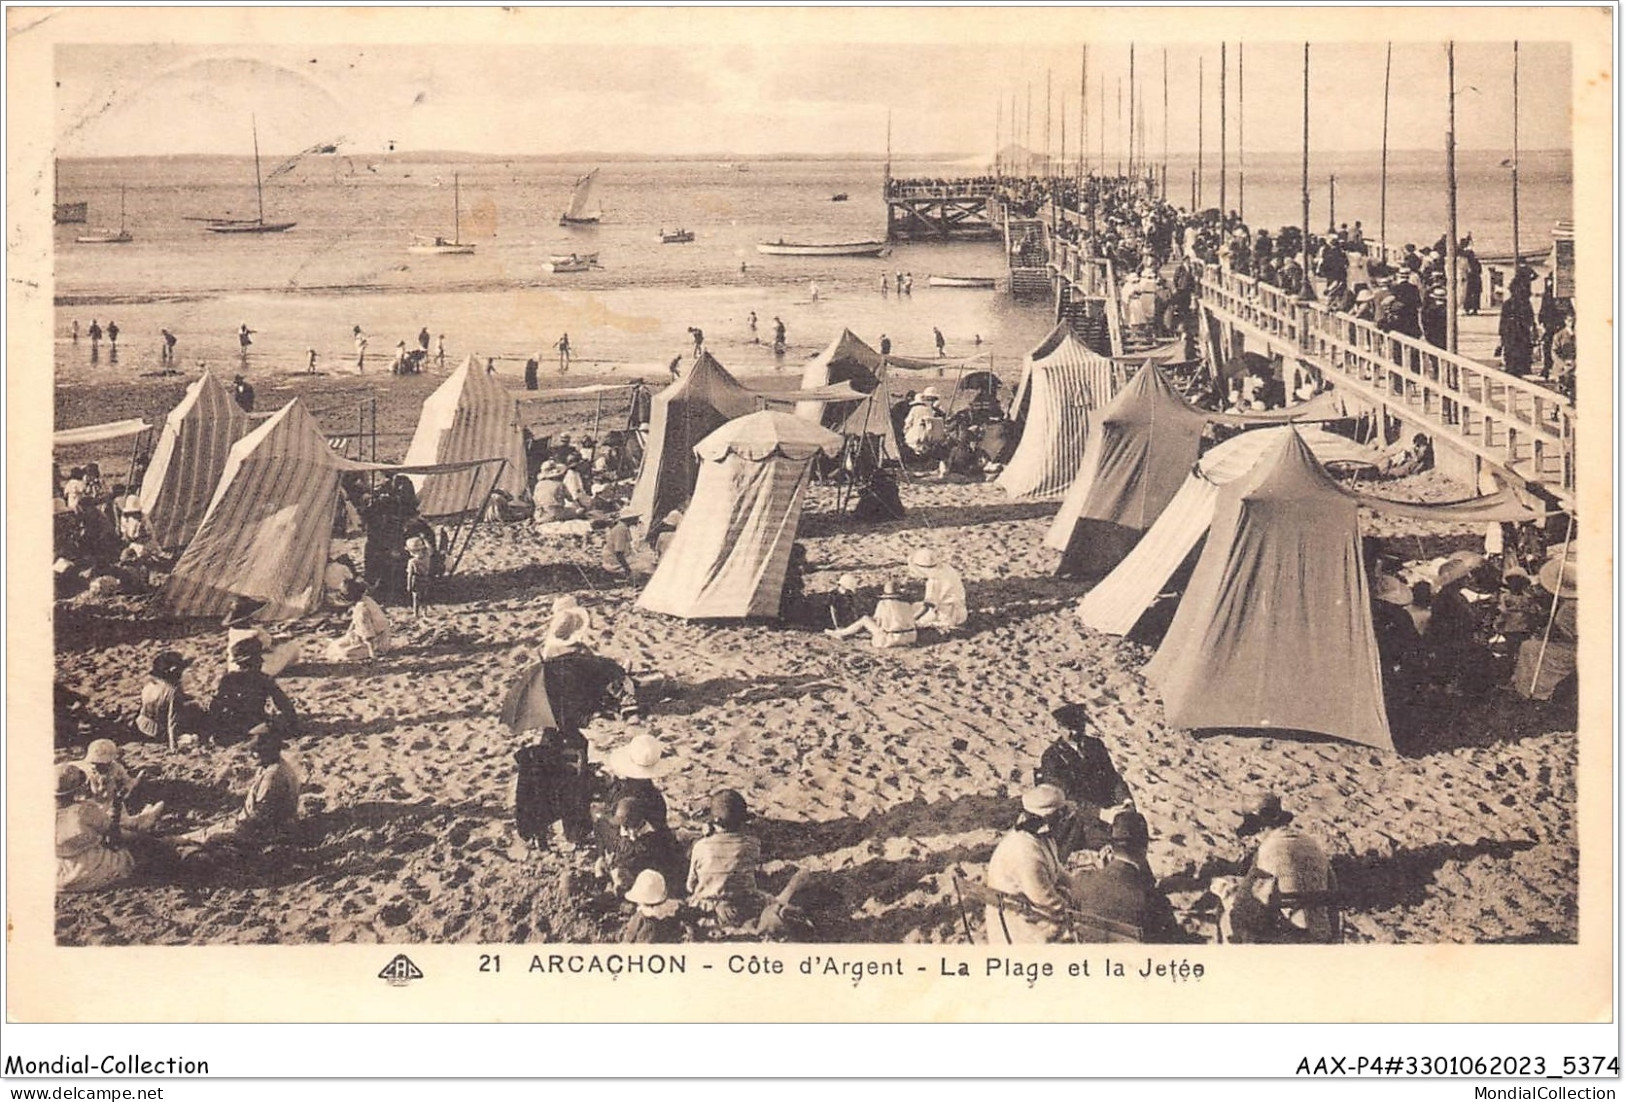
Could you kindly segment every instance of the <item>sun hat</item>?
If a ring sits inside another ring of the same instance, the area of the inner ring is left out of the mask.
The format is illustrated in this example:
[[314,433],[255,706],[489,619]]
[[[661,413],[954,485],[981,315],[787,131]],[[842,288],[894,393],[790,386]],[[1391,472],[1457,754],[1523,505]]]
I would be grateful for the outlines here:
[[914,568],[924,570],[932,569],[939,565],[939,561],[935,552],[929,548],[920,548],[912,553],[909,560],[909,565]]
[[921,393],[919,397],[923,400],[940,400],[940,394],[934,386],[927,386]]
[[1543,565],[1538,573],[1539,584],[1547,591],[1561,598],[1572,599],[1578,597],[1577,572],[1577,551],[1570,549],[1566,563],[1563,559],[1562,547],[1558,547],[1555,554]]
[[139,495],[133,494],[128,494],[122,500],[120,506],[120,511],[125,515],[141,515],[143,512]]
[[652,869],[641,870],[624,897],[629,902],[640,905],[654,906],[666,901],[669,896],[665,879],[661,873]]
[[266,600],[239,595],[234,598],[230,609],[222,621],[222,626],[229,628],[241,626],[251,622],[255,615],[268,604]]
[[185,668],[192,664],[192,660],[173,650],[164,650],[154,657],[151,666],[151,673],[156,676],[170,676],[178,674]]
[[1114,817],[1110,829],[1110,841],[1116,845],[1143,846],[1149,842],[1149,829],[1145,818],[1135,811],[1125,810]]
[[58,797],[76,794],[87,787],[88,779],[84,772],[71,763],[65,763],[58,766],[56,791]]
[[1028,790],[1022,796],[1022,809],[1030,814],[1041,817],[1048,817],[1057,813],[1067,805],[1067,798],[1065,792],[1057,786],[1049,784],[1039,784]]
[[1436,574],[1436,587],[1441,588],[1468,577],[1486,562],[1483,556],[1473,552],[1462,551],[1451,554],[1438,568]]
[[647,734],[640,734],[612,752],[606,762],[606,768],[616,776],[629,779],[652,779],[663,775],[671,769],[674,763],[665,756],[665,748],[657,737]]
[[110,739],[97,739],[88,744],[84,760],[92,764],[105,765],[116,763],[119,757],[118,746]]
[[844,573],[838,578],[836,583],[837,589],[847,592],[853,592],[858,588],[859,582],[856,576],[850,573]]
[[405,548],[410,552],[418,553],[430,551],[429,543],[421,536],[415,535],[405,540]]
[[678,526],[682,522],[684,515],[682,511],[677,509],[672,509],[662,521],[663,525],[674,527]]
[[1283,809],[1280,796],[1272,791],[1260,796],[1249,810],[1243,813],[1241,825],[1237,828],[1237,834],[1243,837],[1269,828],[1288,825],[1295,816]]
[[549,459],[544,461],[538,471],[537,479],[544,480],[562,479],[567,469],[556,460]]

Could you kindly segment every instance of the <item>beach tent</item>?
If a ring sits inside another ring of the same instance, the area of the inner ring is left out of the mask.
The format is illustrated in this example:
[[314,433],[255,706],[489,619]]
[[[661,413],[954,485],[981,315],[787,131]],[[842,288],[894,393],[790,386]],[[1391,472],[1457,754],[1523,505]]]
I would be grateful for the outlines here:
[[[1282,426],[1261,428],[1242,433],[1214,447],[1204,454],[1160,515],[1120,563],[1080,600],[1077,611],[1082,622],[1096,630],[1117,635],[1127,634],[1205,534],[1211,522],[1220,487],[1248,473],[1265,453],[1276,447],[1294,429]],[[1319,427],[1310,426],[1299,430],[1304,442],[1319,462],[1372,462],[1377,452]]]
[[832,458],[842,449],[842,437],[801,417],[778,411],[762,411],[730,421],[700,442],[695,450],[702,463],[692,503],[636,604],[640,608],[688,619],[711,618],[777,617],[783,586],[814,456],[821,453]]
[[1468,501],[1439,504],[1391,501],[1342,488],[1326,473],[1300,431],[1289,429],[1276,435],[1248,472],[1219,487],[1207,539],[1167,634],[1143,674],[1161,689],[1168,723],[1187,728],[1268,728],[1314,732],[1391,750],[1358,519],[1361,506],[1396,516],[1477,524],[1495,520],[1530,520],[1542,515],[1508,487]]
[[241,408],[226,387],[207,370],[186,391],[180,403],[168,414],[138,492],[143,512],[159,546],[174,549],[189,543],[208,509],[233,446],[254,427],[250,415]]
[[1097,576],[1112,568],[1163,510],[1196,461],[1207,416],[1189,404],[1155,364],[1147,363],[1095,419],[1094,433],[1077,466],[1059,512],[1043,542],[1063,551],[1062,572],[1083,576]]
[[702,353],[686,373],[652,398],[646,455],[626,511],[641,517],[649,532],[672,510],[683,507],[693,493],[699,466],[694,447],[723,424],[757,410],[757,397],[736,381],[709,353]]
[[[878,383],[883,361],[882,356],[848,329],[844,330],[817,356],[808,362],[802,373],[801,386],[808,389],[846,383],[863,395],[872,392]],[[794,413],[838,432],[850,407],[818,401],[802,401],[797,404]]]
[[317,609],[321,602],[341,475],[349,470],[390,473],[441,473],[492,465],[488,460],[436,466],[399,466],[349,460],[334,450],[297,397],[232,446],[211,501],[195,533],[157,597],[156,611],[178,617],[221,615],[238,595],[267,601],[261,617],[268,620],[293,619]]
[[[517,401],[495,376],[486,373],[470,355],[423,403],[416,430],[404,458],[405,465],[444,464],[480,459],[506,459],[493,487],[517,498],[526,492],[526,457]],[[452,517],[480,509],[492,488],[491,468],[464,468],[453,473],[414,475],[420,513],[427,518]]]
[[1090,410],[1096,408],[1096,394],[1110,394],[1114,365],[1085,347],[1065,324],[1060,324],[1027,356],[1012,404],[1012,418],[1021,422],[1019,441],[997,483],[1012,499],[1053,497],[1064,493],[1076,475],[1084,457],[1091,426]]
[[1297,432],[1289,431],[1244,474],[1219,489],[1208,539],[1165,639],[1143,673],[1161,690],[1168,723],[1185,728],[1272,728],[1320,733],[1392,751],[1357,518],[1357,502],[1328,476]]

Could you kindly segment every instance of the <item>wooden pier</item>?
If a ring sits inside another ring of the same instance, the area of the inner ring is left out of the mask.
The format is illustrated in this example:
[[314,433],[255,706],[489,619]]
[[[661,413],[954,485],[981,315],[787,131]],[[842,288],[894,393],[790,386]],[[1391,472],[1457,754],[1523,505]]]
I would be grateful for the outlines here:
[[942,184],[905,184],[888,180],[885,189],[888,241],[934,241],[996,239],[1002,230],[990,215],[989,204],[996,190],[995,184],[964,181],[947,181]]

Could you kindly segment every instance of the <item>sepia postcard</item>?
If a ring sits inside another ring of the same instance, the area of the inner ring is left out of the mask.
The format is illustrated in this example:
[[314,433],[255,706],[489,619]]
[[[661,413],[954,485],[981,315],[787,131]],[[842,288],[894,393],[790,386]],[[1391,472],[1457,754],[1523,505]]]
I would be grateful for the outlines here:
[[1612,12],[1581,8],[942,8],[8,8],[5,1002],[8,1022],[1603,1022],[1613,1011],[1615,900],[1612,567]]

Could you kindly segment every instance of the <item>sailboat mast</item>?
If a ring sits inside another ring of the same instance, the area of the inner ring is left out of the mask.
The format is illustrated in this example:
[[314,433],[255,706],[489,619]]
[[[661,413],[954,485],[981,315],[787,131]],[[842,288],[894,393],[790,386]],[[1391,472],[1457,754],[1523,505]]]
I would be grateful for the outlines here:
[[125,201],[126,193],[126,186],[121,184],[121,201],[120,234],[125,233],[126,221],[126,205]]
[[1519,44],[1514,40],[1513,46],[1512,96],[1513,100],[1512,137],[1513,153],[1511,170],[1513,263],[1515,272],[1520,263],[1519,168],[1520,149],[1519,144]]
[[1227,122],[1228,110],[1227,87],[1227,42],[1221,42],[1219,85],[1220,109],[1219,119],[1220,141],[1220,162],[1219,205],[1222,217],[1229,212],[1227,188]]
[[1302,206],[1302,286],[1300,290],[1300,298],[1311,298],[1309,237],[1310,231],[1309,148],[1309,64],[1310,44],[1306,42],[1304,46],[1303,85],[1303,126],[1301,196]]
[[1245,179],[1244,165],[1245,161],[1244,126],[1245,112],[1244,83],[1244,43],[1238,42],[1238,181],[1237,207],[1238,217],[1245,223],[1244,183]]
[[1447,46],[1448,98],[1448,126],[1446,142],[1447,196],[1446,264],[1447,268],[1447,348],[1452,354],[1458,351],[1457,283],[1458,254],[1457,247],[1458,221],[1456,163],[1455,102],[1456,98],[1454,42],[1450,41]]
[[1389,113],[1392,45],[1391,40],[1386,46],[1384,87],[1379,212],[1379,238],[1385,250],[1388,244],[1386,233],[1386,217]]
[[454,244],[460,244],[460,182],[458,174],[454,173],[454,236],[453,240]]
[[1129,45],[1129,115],[1128,146],[1128,174],[1132,182],[1134,175],[1135,145],[1135,45],[1132,41]]
[[1166,203],[1168,196],[1169,124],[1168,64],[1168,54],[1166,46],[1162,51],[1162,76],[1163,92],[1162,101],[1163,105],[1162,116],[1162,156],[1160,196]]
[[251,115],[251,128],[253,135],[253,141],[255,164],[257,201],[258,205],[258,221],[262,224],[264,223],[263,202],[263,189],[260,164],[260,157],[257,140],[257,119]]
[[1195,172],[1196,184],[1194,206],[1199,207],[1203,200],[1204,169],[1205,105],[1205,58],[1199,55],[1198,76],[1198,139],[1197,162]]

